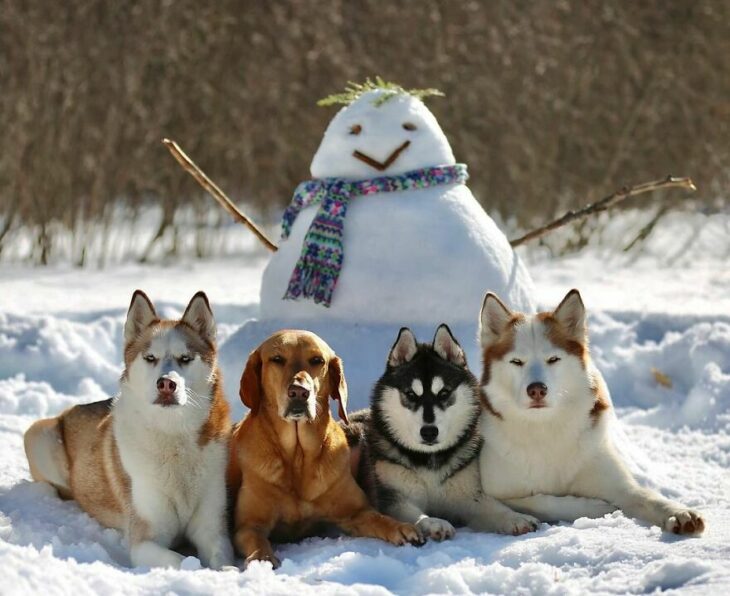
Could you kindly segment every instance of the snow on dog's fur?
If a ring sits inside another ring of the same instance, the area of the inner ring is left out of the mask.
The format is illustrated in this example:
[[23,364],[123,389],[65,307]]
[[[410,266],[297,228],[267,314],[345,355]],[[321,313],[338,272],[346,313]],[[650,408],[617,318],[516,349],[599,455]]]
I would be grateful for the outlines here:
[[[666,531],[683,534],[702,533],[705,524],[700,514],[639,485],[613,446],[609,434],[611,400],[602,376],[591,361],[588,345],[585,308],[577,290],[571,290],[555,311],[530,315],[512,312],[492,293],[486,295],[480,317],[480,336],[484,361],[482,385],[487,413],[483,418],[482,431],[485,441],[480,460],[482,480],[485,491],[519,510],[524,510],[547,520],[602,514],[607,505],[619,508],[628,515],[661,527]],[[553,507],[564,494],[563,512],[556,513]]]
[[225,520],[225,474],[230,421],[216,360],[215,323],[205,293],[195,294],[180,321],[160,320],[147,296],[139,290],[133,296],[124,329],[124,369],[117,398],[73,407],[56,417],[35,422],[25,434],[25,447],[33,479],[54,485],[61,496],[75,499],[81,507],[104,525],[124,530],[130,546],[130,559],[134,566],[179,566],[184,557],[171,549],[179,538],[186,538],[195,546],[203,563],[217,569],[232,563],[233,557]]
[[351,415],[352,422],[363,426],[362,436],[367,462],[362,468],[371,478],[360,476],[362,483],[374,482],[376,502],[382,511],[405,522],[414,523],[424,537],[440,540],[452,537],[455,532],[454,525],[467,525],[474,529],[514,534],[522,534],[536,529],[539,521],[528,515],[517,513],[483,493],[480,485],[478,459],[482,441],[479,434],[480,402],[478,383],[468,369],[464,352],[445,324],[437,329],[433,344],[418,344],[411,330],[403,327],[389,355],[386,370],[374,388],[371,409]]

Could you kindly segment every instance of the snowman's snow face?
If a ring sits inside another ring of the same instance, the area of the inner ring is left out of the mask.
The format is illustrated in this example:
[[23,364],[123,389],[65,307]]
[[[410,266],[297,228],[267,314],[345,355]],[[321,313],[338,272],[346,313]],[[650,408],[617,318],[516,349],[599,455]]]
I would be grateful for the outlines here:
[[419,99],[408,95],[397,95],[378,105],[373,102],[384,92],[377,89],[364,94],[351,104],[340,110],[330,123],[311,164],[311,173],[314,178],[335,177],[358,179],[401,174],[410,170],[439,165],[450,165],[455,163],[453,152],[435,117]]

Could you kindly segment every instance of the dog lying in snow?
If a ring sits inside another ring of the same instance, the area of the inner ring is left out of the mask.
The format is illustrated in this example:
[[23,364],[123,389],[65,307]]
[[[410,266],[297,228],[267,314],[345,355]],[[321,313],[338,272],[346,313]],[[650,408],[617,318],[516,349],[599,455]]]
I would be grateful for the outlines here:
[[347,387],[341,360],[321,338],[307,331],[285,330],[272,335],[250,354],[241,379],[241,399],[251,411],[233,431],[228,477],[229,488],[236,495],[234,544],[248,562],[255,560],[270,561],[275,568],[280,565],[269,540],[288,541],[314,534],[320,522],[333,523],[350,535],[378,538],[397,545],[408,543],[420,544],[422,540],[413,525],[399,522],[374,510],[350,473],[350,453],[344,432],[331,416],[328,401],[330,397],[338,401],[340,418],[346,421]]
[[[532,315],[512,312],[493,293],[486,293],[480,317],[480,338],[484,361],[482,385],[487,413],[481,422],[484,442],[480,463],[484,491],[516,509],[529,512],[543,519],[565,517],[548,510],[555,500],[548,502],[538,493],[600,499],[634,517],[676,534],[699,534],[705,525],[701,515],[638,484],[612,445],[608,434],[611,403],[603,378],[593,364],[589,354],[585,309],[578,290],[571,290],[554,311]],[[580,513],[571,514],[571,497],[564,497],[568,516],[574,519],[593,505],[585,499],[573,499]],[[596,511],[601,515],[601,503],[593,501]]]
[[468,369],[465,354],[446,325],[440,325],[431,344],[418,344],[412,331],[402,328],[388,356],[386,371],[375,385],[370,410],[364,410],[351,415],[352,427],[348,431],[352,443],[360,443],[361,457],[357,472],[363,486],[374,485],[374,496],[380,510],[400,520],[416,524],[423,537],[438,540],[450,538],[455,534],[454,525],[466,525],[473,529],[518,535],[535,530],[540,522],[531,516],[516,512],[483,492],[480,484],[478,458],[482,443],[478,428],[481,411],[480,392],[477,381]]
[[133,566],[179,566],[184,557],[171,549],[178,538],[185,537],[196,547],[202,563],[216,569],[233,563],[232,548],[227,534],[225,473],[228,455],[227,444],[230,431],[229,408],[221,390],[222,383],[216,362],[215,323],[205,293],[195,294],[180,321],[160,320],[147,296],[138,289],[133,296],[124,328],[124,369],[117,398],[72,407],[56,417],[37,421],[24,433],[25,449],[33,479],[51,483],[63,498],[71,498],[103,525],[125,531]]

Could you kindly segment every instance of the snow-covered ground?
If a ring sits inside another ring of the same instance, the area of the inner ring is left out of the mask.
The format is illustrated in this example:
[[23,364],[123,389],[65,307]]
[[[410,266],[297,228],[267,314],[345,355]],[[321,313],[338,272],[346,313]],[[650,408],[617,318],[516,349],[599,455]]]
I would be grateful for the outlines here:
[[[590,246],[574,257],[553,259],[537,247],[523,253],[538,289],[537,302],[553,307],[571,286],[580,288],[589,311],[593,353],[609,384],[634,466],[664,493],[704,512],[709,527],[701,538],[680,539],[616,514],[600,519],[543,527],[536,533],[516,538],[461,531],[450,543],[398,548],[368,539],[314,539],[278,548],[284,566],[276,571],[257,563],[242,573],[196,570],[193,558],[184,571],[131,569],[119,532],[102,528],[71,502],[61,502],[47,486],[30,483],[21,434],[35,418],[55,414],[74,403],[104,398],[114,392],[121,368],[121,327],[133,289],[144,288],[167,317],[177,315],[198,288],[208,292],[218,321],[222,347],[244,320],[257,316],[260,278],[267,256],[254,250],[232,257],[170,265],[119,265],[100,271],[57,266],[43,270],[8,264],[0,268],[0,593],[210,593],[225,590],[280,593],[528,593],[647,592],[672,589],[708,593],[730,592],[730,217],[675,214],[663,220],[640,258],[615,251],[642,226],[642,217],[630,214],[613,219],[600,246]],[[667,375],[671,388],[658,383],[657,372]],[[223,372],[236,378],[241,369]]]

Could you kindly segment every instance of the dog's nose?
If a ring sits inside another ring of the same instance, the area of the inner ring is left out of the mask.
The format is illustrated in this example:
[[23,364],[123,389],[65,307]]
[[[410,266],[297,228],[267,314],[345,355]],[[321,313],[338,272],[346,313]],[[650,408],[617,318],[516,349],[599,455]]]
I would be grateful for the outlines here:
[[310,393],[309,390],[299,385],[293,384],[288,387],[288,397],[292,399],[303,400],[308,399]]
[[427,425],[421,427],[420,432],[421,436],[425,442],[430,443],[435,442],[439,432],[437,426]]
[[527,393],[531,400],[538,402],[542,401],[546,396],[548,392],[548,387],[544,383],[538,382],[534,382],[527,386]]
[[177,386],[175,382],[170,379],[166,377],[160,377],[157,381],[157,385],[158,391],[169,393],[173,393]]

